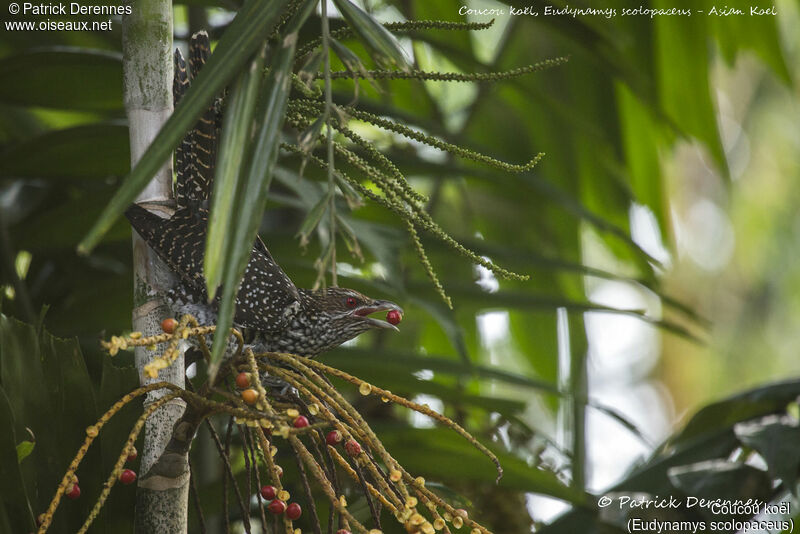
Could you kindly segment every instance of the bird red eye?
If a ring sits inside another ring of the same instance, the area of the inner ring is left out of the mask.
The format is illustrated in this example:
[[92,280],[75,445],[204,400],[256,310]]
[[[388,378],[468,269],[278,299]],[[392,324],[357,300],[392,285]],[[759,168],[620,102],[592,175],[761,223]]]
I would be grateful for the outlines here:
[[347,307],[352,308],[356,307],[357,303],[356,299],[353,297],[347,297],[346,302]]

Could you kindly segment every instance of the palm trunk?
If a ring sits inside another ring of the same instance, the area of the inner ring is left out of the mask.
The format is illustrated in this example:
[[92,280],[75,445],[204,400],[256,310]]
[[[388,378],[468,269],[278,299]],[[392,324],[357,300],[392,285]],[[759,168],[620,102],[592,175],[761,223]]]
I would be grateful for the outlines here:
[[[170,0],[132,0],[132,14],[123,19],[123,56],[125,105],[129,123],[132,166],[137,162],[172,111],[172,6]],[[158,409],[146,423],[142,452],[134,530],[138,533],[183,533],[187,531],[187,512],[189,485],[188,461],[176,463],[170,472],[150,472],[169,441],[176,421],[186,408],[182,401],[175,400]],[[160,322],[172,313],[162,298],[173,277],[152,250],[134,232],[133,239],[134,301],[133,330],[149,335],[160,333]],[[137,203],[143,204],[150,210],[165,216],[170,215],[172,166],[170,162],[164,165],[137,199]],[[170,368],[162,370],[158,377],[184,388],[184,364],[182,355]],[[135,354],[136,364],[143,384],[153,381],[144,378],[143,369],[154,354],[138,347]],[[145,405],[153,402],[164,393],[157,392],[147,395]]]

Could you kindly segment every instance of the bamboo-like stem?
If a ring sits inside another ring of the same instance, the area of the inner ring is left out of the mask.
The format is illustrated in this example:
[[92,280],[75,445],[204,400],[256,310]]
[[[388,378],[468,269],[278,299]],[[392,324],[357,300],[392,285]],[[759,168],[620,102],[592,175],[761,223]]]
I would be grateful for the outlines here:
[[330,203],[328,208],[330,213],[329,230],[329,235],[331,251],[330,259],[331,267],[331,286],[337,286],[336,252],[336,216],[334,170],[334,150],[332,134],[332,126],[331,113],[333,108],[330,61],[329,43],[330,35],[329,22],[327,14],[327,1],[322,1],[321,8],[322,44],[324,71],[324,89],[325,101],[323,118],[327,131],[327,162],[328,166],[327,173]]
[[[172,3],[168,0],[133,0],[131,14],[123,18],[123,47],[124,97],[130,132],[131,164],[135,165],[172,112]],[[171,438],[174,423],[184,411],[185,403],[177,398],[160,406],[147,420],[141,456],[141,469],[144,474],[138,485],[135,524],[135,532],[160,532],[179,533],[187,531],[187,515],[189,488],[188,461],[186,470],[171,477],[160,476],[147,482],[146,473],[154,465]],[[173,276],[149,247],[134,232],[133,241],[134,298],[133,329],[148,335],[158,333],[161,320],[172,314],[161,296],[171,284]],[[147,203],[149,209],[168,216],[171,196],[172,166],[171,161],[163,166],[137,199],[138,203]],[[183,357],[182,353],[174,364],[159,377],[179,387],[184,388]],[[153,382],[141,374],[151,355],[140,346],[135,352],[136,362],[143,384]],[[157,401],[164,393],[152,392],[145,400],[145,409]]]

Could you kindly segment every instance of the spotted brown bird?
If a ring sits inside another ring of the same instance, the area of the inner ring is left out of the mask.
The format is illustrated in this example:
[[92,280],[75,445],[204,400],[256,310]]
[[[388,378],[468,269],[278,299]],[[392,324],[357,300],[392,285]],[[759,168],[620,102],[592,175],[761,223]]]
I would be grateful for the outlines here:
[[[352,289],[333,287],[318,291],[297,288],[273,258],[261,239],[257,238],[235,301],[234,326],[244,331],[247,342],[264,351],[287,352],[305,356],[314,356],[331,349],[371,329],[397,329],[392,323],[368,316],[373,313],[395,311],[402,314],[402,309],[393,302],[373,299]],[[207,111],[176,150],[176,212],[168,219],[164,219],[137,205],[132,205],[125,213],[131,225],[177,276],[178,283],[167,292],[166,297],[176,315],[193,314],[201,324],[214,324],[217,318],[218,298],[209,302],[206,291],[203,264],[208,224],[208,200],[212,184],[221,106],[218,100]],[[190,46],[190,67],[194,76],[205,61],[209,50],[208,35],[200,31],[193,36]],[[176,50],[173,95],[176,106],[190,83],[190,75],[180,51]]]

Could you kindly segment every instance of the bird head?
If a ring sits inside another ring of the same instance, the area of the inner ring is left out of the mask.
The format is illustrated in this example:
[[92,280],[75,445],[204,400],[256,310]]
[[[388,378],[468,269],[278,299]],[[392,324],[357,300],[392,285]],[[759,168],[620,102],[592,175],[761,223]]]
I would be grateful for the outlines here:
[[394,324],[370,315],[382,312],[396,312],[402,316],[403,311],[401,307],[391,301],[374,299],[352,289],[333,287],[317,291],[302,291],[303,295],[305,318],[310,329],[310,333],[320,345],[318,352],[323,352],[339,345],[371,329],[389,329],[400,331]]

